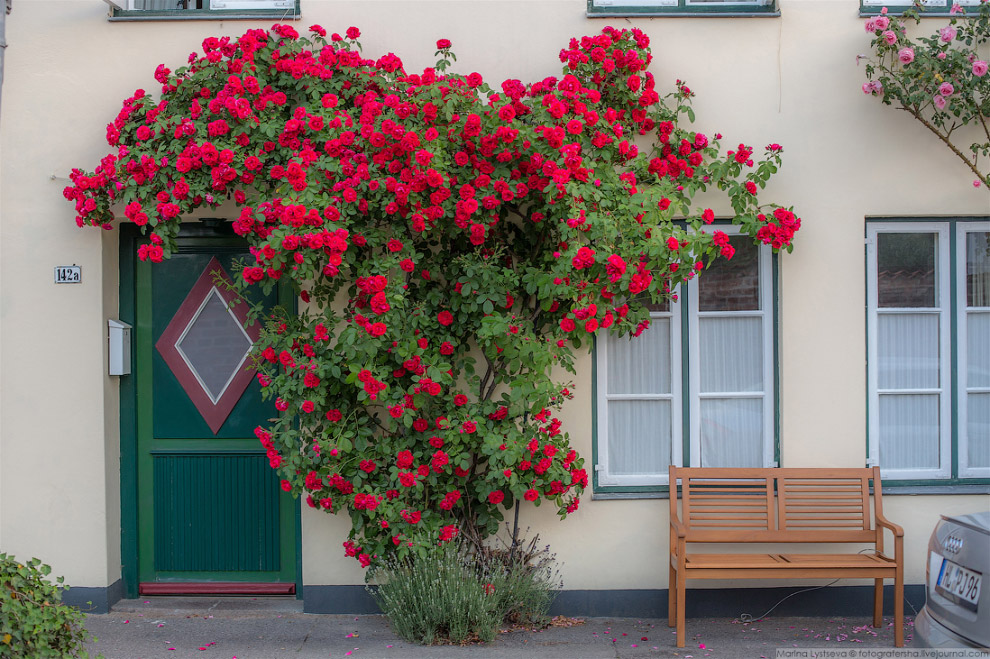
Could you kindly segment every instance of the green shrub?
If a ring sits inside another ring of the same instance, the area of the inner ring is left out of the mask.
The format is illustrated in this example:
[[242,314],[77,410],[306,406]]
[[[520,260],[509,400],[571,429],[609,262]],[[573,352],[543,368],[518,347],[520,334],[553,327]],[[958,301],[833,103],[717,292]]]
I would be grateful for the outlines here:
[[501,548],[484,548],[478,555],[477,566],[486,583],[492,585],[489,589],[498,599],[498,606],[502,613],[503,622],[513,625],[544,626],[548,623],[548,611],[562,585],[556,566],[555,555],[550,553],[548,546],[539,547],[539,540],[537,535],[527,543],[518,543]]
[[408,641],[423,644],[485,642],[493,640],[500,625],[545,625],[549,607],[559,589],[559,579],[554,564],[554,556],[545,548],[539,550],[535,539],[525,545],[478,550],[453,542],[399,559],[391,558],[375,573],[379,586],[370,590],[396,634]]
[[89,657],[82,645],[87,635],[82,625],[83,613],[62,603],[59,588],[64,579],[59,576],[54,584],[46,580],[52,569],[35,557],[23,564],[4,553],[0,553],[0,657],[40,659],[44,658]]

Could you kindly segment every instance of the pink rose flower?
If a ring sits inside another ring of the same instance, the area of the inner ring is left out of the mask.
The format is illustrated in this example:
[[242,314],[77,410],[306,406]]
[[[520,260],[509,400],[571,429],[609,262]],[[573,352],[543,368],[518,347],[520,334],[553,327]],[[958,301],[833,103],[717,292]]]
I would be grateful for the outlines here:
[[936,107],[940,110],[944,109],[946,107],[947,103],[946,99],[940,95],[936,95],[934,98],[934,103]]
[[863,84],[862,87],[864,94],[878,94],[882,93],[883,89],[883,85],[878,81],[870,81]]
[[941,41],[948,43],[952,41],[956,37],[957,31],[954,27],[950,25],[942,28],[939,32]]
[[913,48],[907,47],[898,51],[898,58],[901,63],[905,65],[913,62],[915,56]]
[[890,21],[889,17],[883,16],[879,16],[874,18],[876,29],[881,30],[885,30],[889,27]]
[[939,90],[939,94],[946,98],[950,96],[955,92],[954,88],[952,84],[948,82],[945,82],[940,85]]
[[981,60],[975,60],[972,65],[972,72],[974,76],[978,77],[982,77],[987,73],[988,69],[988,62]]
[[893,32],[889,30],[883,32],[882,37],[884,41],[887,45],[893,45],[897,40],[897,35]]

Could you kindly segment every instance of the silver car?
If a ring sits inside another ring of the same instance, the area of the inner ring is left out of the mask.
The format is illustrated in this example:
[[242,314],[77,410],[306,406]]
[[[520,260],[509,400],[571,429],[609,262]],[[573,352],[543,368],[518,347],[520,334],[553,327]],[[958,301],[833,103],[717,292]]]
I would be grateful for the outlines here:
[[931,535],[928,547],[929,555],[926,573],[927,602],[916,620],[914,647],[937,648],[977,648],[990,651],[990,597],[984,596],[983,591],[990,583],[984,583],[984,579],[990,579],[990,511],[957,516],[942,516]]

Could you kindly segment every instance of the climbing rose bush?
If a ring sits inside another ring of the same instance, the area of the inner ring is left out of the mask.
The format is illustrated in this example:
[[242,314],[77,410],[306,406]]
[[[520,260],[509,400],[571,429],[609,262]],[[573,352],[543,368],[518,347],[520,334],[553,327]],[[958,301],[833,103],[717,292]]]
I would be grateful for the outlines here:
[[437,41],[437,66],[408,73],[397,56],[362,57],[356,27],[328,37],[319,25],[302,37],[291,26],[277,25],[268,31],[250,30],[238,39],[211,38],[176,71],[158,67],[159,97],[137,90],[106,130],[112,151],[93,172],[73,171],[65,196],[75,204],[78,224],[107,228],[121,215],[148,233],[138,257],[158,261],[172,254],[181,220],[198,210],[236,207],[233,230],[247,241],[254,259],[239,271],[240,285],[266,289],[289,280],[303,302],[298,314],[281,308],[268,315],[254,354],[258,381],[274,404],[272,421],[256,431],[284,488],[319,510],[350,515],[352,526],[344,551],[366,566],[389,553],[404,555],[459,537],[478,544],[497,531],[505,510],[520,501],[554,505],[562,517],[575,511],[590,476],[556,415],[571,392],[575,357],[599,331],[638,335],[649,326],[648,303],[671,298],[680,283],[702,274],[706,263],[734,253],[711,208],[694,205],[696,193],[713,192],[734,210],[731,220],[756,241],[789,251],[800,221],[789,208],[762,204],[757,196],[780,163],[781,146],[771,144],[761,159],[744,143],[722,153],[720,139],[690,130],[692,90],[682,81],[662,97],[648,68],[652,59],[647,36],[638,30],[607,29],[572,41],[560,53],[563,75],[528,83],[509,79],[493,90],[478,73],[454,74],[450,41]]
[[949,21],[929,35],[912,38],[908,36],[906,25],[909,21],[922,22],[916,10],[904,12],[903,18],[890,15],[883,9],[881,15],[869,18],[864,29],[874,37],[871,42],[872,53],[866,66],[867,82],[862,85],[863,93],[878,97],[885,105],[891,105],[907,112],[941,140],[975,175],[974,186],[990,186],[990,166],[985,159],[990,158],[990,77],[988,73],[987,44],[990,39],[990,2],[982,1],[968,13],[963,7],[954,4]]

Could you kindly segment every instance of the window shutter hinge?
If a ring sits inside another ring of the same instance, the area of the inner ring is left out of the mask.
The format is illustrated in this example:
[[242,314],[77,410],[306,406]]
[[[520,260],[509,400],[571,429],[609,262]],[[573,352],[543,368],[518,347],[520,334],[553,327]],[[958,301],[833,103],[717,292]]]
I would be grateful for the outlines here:
[[866,467],[868,468],[872,468],[876,466],[877,466],[877,462],[875,459],[871,458],[867,458],[866,463]]
[[600,473],[601,472],[605,470],[604,465],[600,464],[595,464],[594,469],[595,471]]

